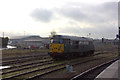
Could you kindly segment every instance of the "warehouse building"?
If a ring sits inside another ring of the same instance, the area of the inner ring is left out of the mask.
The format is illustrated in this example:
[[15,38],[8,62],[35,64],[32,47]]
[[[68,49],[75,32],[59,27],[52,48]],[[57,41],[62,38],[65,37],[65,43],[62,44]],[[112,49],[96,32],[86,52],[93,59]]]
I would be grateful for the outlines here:
[[43,38],[45,37],[42,37],[34,35],[35,36],[18,36],[10,38],[11,44],[9,45],[14,46],[15,46],[19,48],[45,48],[47,44],[48,46],[49,42],[49,38],[47,37]]

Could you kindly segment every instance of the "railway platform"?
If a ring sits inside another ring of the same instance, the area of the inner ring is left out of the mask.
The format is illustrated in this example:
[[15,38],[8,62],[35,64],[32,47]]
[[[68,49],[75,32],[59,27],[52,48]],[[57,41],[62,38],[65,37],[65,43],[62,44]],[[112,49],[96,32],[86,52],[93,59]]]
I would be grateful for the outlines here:
[[95,80],[104,79],[116,80],[120,80],[120,60],[117,60],[117,61],[113,63],[99,74],[96,78]]

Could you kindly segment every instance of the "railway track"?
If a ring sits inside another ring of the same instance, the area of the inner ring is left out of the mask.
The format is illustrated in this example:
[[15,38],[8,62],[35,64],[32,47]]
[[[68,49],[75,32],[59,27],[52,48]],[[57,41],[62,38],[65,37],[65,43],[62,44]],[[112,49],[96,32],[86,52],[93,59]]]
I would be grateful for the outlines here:
[[3,69],[2,71],[3,73],[1,74],[6,74],[10,73],[21,70],[24,70],[28,68],[39,66],[41,66],[52,63],[54,61],[51,59],[47,59],[43,60],[39,60],[31,62],[27,63],[29,62],[17,65],[7,68]]
[[70,79],[71,80],[77,80],[75,79],[80,80],[85,79],[94,80],[97,75],[104,70],[104,69],[117,60],[119,60],[120,58],[116,58],[116,59],[111,60],[102,64],[96,66],[87,70],[76,76]]
[[31,57],[44,56],[48,55],[47,54],[47,53],[42,54],[44,53],[40,54],[42,53],[38,53],[36,54],[32,54],[28,55],[27,53],[27,55],[19,56],[19,55],[16,57],[2,57],[3,62],[5,60],[12,60],[24,58]]
[[[38,54],[36,55],[35,53],[34,55],[30,55],[28,56],[27,54],[27,56],[13,57],[3,58],[2,61],[2,66],[13,66],[15,63],[15,65],[20,63],[27,62],[33,59],[34,60],[42,59],[49,58],[50,58],[50,56],[45,54],[45,55]],[[95,52],[94,56],[95,55],[103,54],[100,52]]]
[[42,56],[40,55],[36,55],[34,56],[29,56],[25,57],[27,56],[21,58],[17,58],[15,59],[2,61],[2,66],[11,66],[15,64],[15,65],[20,63],[27,62],[33,60],[46,59],[51,57],[47,55]]
[[96,57],[86,57],[84,58],[71,60],[67,61],[63,61],[59,62],[58,61],[56,62],[52,62],[48,64],[45,62],[42,64],[42,66],[39,64],[36,65],[35,63],[35,66],[33,62],[33,66],[29,66],[29,64],[26,68],[24,65],[24,68],[21,68],[17,70],[16,68],[16,70],[12,70],[10,73],[10,71],[6,71],[5,74],[3,71],[3,77],[2,75],[3,79],[3,80],[8,79],[14,79],[12,78],[17,79],[33,79],[37,77],[39,77],[43,75],[45,75],[52,72],[62,69],[64,69],[67,62],[70,62],[74,65],[83,64],[81,63],[89,62],[94,60],[98,60],[102,58],[105,58],[103,57],[98,57],[100,58]]
[[[53,64],[50,64],[50,63],[44,63],[44,64],[41,64],[41,65],[39,64],[39,65],[30,66],[29,68],[22,68],[22,70],[21,69],[16,71],[12,71],[11,75],[10,73],[6,73],[2,76],[5,77],[4,79],[12,79],[12,78],[18,77],[18,79],[23,77],[22,76],[27,75],[28,73],[34,73],[35,74],[36,71],[40,71],[43,70],[44,71],[45,69],[47,69],[62,65],[62,64],[59,63],[53,63]],[[8,76],[8,75],[10,75]],[[46,64],[47,64],[47,65]],[[42,66],[41,66],[42,65]],[[7,76],[7,77],[6,77]],[[19,76],[20,76],[20,77]],[[17,79],[17,78],[16,79]]]
[[[23,56],[19,56],[19,55],[16,57],[2,57],[2,61],[7,61],[12,60],[21,59],[22,57],[22,59],[30,57],[35,57],[42,56],[46,56],[48,54],[46,53],[42,54],[44,53],[40,54],[42,53],[39,54],[39,53],[35,54],[32,54],[28,55],[28,54]],[[107,51],[101,51],[103,52],[99,51],[95,51],[95,55],[96,54],[102,53]]]

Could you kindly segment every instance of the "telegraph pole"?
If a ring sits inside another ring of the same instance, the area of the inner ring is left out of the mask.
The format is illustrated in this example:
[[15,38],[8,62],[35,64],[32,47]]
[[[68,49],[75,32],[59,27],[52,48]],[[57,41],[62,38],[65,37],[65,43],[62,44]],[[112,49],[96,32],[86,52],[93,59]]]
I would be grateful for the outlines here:
[[3,33],[3,39],[4,37],[4,31]]

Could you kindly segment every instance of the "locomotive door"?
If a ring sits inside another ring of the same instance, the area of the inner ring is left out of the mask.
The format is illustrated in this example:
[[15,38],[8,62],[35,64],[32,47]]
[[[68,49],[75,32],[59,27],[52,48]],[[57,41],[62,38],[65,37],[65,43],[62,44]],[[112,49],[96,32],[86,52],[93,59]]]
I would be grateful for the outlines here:
[[70,39],[63,39],[64,47],[65,51],[63,52],[67,53],[70,52]]

